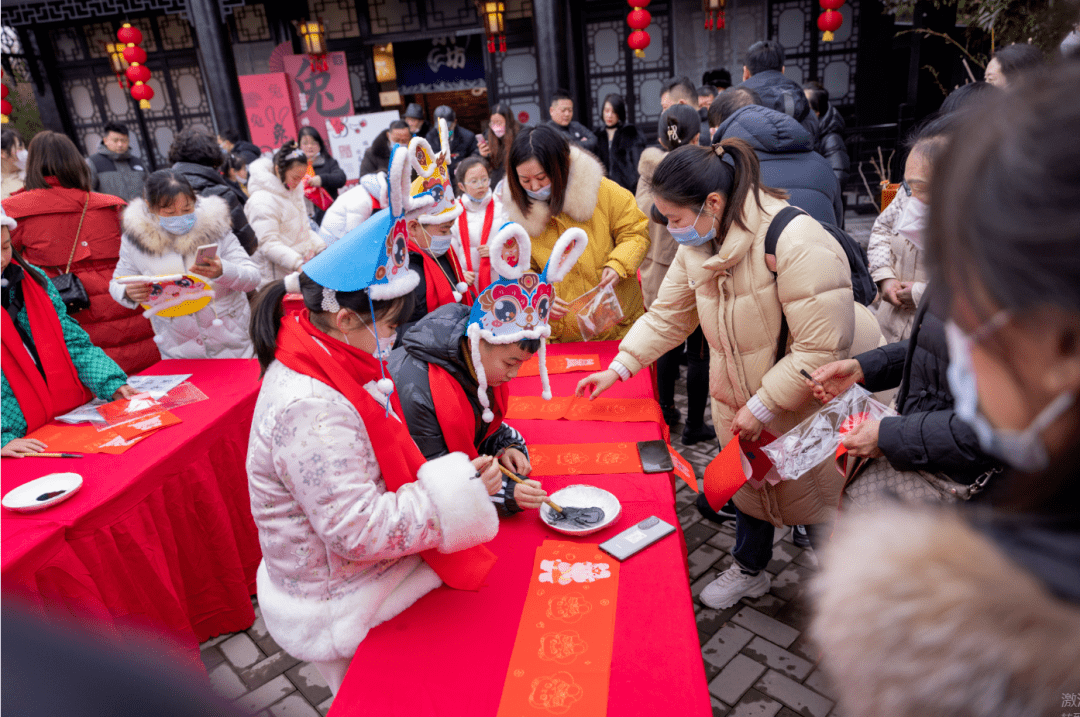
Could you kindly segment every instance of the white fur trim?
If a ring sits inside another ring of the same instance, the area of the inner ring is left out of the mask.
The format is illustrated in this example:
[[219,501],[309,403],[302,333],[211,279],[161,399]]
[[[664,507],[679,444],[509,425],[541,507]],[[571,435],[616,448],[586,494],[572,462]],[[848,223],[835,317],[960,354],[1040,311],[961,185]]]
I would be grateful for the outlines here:
[[300,272],[293,272],[284,277],[284,287],[286,291],[291,294],[300,294],[302,290],[299,282]]
[[[464,209],[459,202],[455,202],[452,208],[437,214],[423,214],[416,218],[421,223],[427,225],[438,225],[446,223],[456,219],[463,213]],[[433,204],[435,198],[431,198]]]
[[257,590],[260,607],[268,630],[276,642],[291,655],[307,661],[324,661],[351,657],[371,628],[397,615],[427,593],[441,585],[441,581],[431,568],[417,555],[410,555],[401,559],[375,581],[362,585],[354,591],[330,599],[290,595],[270,577],[264,559],[257,571]]
[[[438,164],[436,160],[436,154],[428,141],[422,137],[416,136],[410,142],[408,146],[408,158],[411,166],[421,178],[429,178],[433,175]],[[416,158],[418,148],[424,149],[432,161],[427,170],[424,169]]]
[[538,353],[539,370],[542,386],[542,398],[545,400],[551,400],[552,396],[546,364],[546,339],[542,339]]
[[478,324],[470,324],[467,329],[473,366],[477,376],[478,384],[478,399],[483,409],[481,418],[488,423],[494,421],[494,415],[490,408],[490,402],[487,395],[487,384],[486,373],[482,363],[480,351],[480,341],[484,333]]
[[[570,154],[570,167],[563,206],[563,212],[576,222],[583,223],[589,222],[597,206],[599,189],[604,179],[604,170],[598,159],[571,141]],[[509,220],[523,225],[530,236],[540,236],[545,230],[551,217],[548,202],[532,201],[527,215],[523,215],[511,196],[508,185],[504,184],[502,195],[502,202]]]
[[17,226],[17,222],[14,218],[9,216],[4,212],[0,211],[0,226],[6,227],[11,231],[15,230]]
[[369,296],[372,300],[384,300],[397,298],[410,293],[419,285],[420,277],[418,273],[410,269],[403,277],[396,280],[391,284],[376,284],[371,286],[367,289]]
[[408,212],[411,205],[411,182],[409,174],[406,170],[409,165],[409,160],[407,156],[409,149],[400,146],[392,149],[392,153],[388,176],[388,196],[390,204],[391,214],[396,217],[402,216]]
[[456,452],[434,459],[423,464],[418,471],[418,481],[431,498],[439,517],[442,539],[438,551],[444,553],[451,553],[484,543],[494,538],[498,530],[498,516],[481,480],[475,479],[476,471],[472,463],[464,453]]
[[[503,226],[489,243],[489,260],[492,268],[503,278],[514,280],[520,279],[529,268],[531,253],[531,240],[528,233],[520,224],[511,222]],[[519,260],[517,267],[512,267],[502,260],[502,251],[506,242],[512,239],[516,239],[519,247]]]
[[553,283],[563,280],[584,252],[588,243],[588,235],[582,228],[572,227],[564,232],[557,240],[544,271],[544,275],[548,281]]
[[505,344],[516,343],[523,340],[530,339],[544,339],[550,337],[551,331],[550,325],[545,324],[533,330],[523,330],[512,334],[497,336],[490,331],[481,329],[478,324],[472,324],[472,326],[476,326],[481,338],[492,344]]

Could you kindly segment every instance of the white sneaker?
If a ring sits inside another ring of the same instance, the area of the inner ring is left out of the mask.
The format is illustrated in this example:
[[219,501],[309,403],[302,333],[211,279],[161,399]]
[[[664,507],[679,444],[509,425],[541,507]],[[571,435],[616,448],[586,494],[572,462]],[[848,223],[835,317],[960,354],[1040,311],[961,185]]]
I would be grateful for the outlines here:
[[736,563],[730,567],[704,588],[699,597],[701,603],[712,609],[724,609],[732,606],[744,598],[760,597],[769,591],[771,583],[768,573],[762,570],[757,576],[747,575]]

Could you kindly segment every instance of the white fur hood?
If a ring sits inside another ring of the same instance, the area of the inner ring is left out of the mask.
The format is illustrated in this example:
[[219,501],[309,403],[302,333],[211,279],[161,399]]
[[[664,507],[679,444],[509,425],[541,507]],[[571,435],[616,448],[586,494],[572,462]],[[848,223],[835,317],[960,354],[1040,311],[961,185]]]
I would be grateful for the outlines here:
[[192,230],[184,235],[177,236],[166,231],[160,227],[157,216],[151,213],[143,198],[135,198],[124,210],[122,221],[123,232],[132,244],[146,255],[159,256],[173,252],[183,255],[193,255],[199,246],[218,243],[222,237],[231,231],[231,219],[228,204],[224,199],[216,196],[197,197],[195,208],[196,223]]
[[303,183],[299,184],[291,190],[286,189],[284,183],[274,174],[272,158],[264,156],[248,165],[249,177],[247,187],[250,194],[260,191],[266,191],[286,199],[292,199],[292,195],[302,195],[303,189]]
[[[587,223],[592,216],[596,208],[601,183],[604,177],[604,168],[596,157],[582,149],[571,144],[570,151],[570,167],[563,210],[570,218],[579,223]],[[508,220],[522,225],[531,237],[540,236],[544,231],[551,217],[547,202],[533,201],[527,215],[523,215],[511,196],[508,182],[503,182],[501,200],[506,209]]]

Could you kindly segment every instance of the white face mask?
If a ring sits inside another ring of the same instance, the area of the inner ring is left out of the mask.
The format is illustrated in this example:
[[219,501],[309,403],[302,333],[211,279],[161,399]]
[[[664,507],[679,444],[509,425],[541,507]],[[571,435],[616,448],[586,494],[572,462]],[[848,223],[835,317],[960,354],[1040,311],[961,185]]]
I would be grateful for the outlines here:
[[999,429],[994,427],[978,408],[978,385],[971,355],[972,339],[950,320],[945,326],[950,361],[947,371],[948,384],[954,399],[954,410],[957,416],[972,427],[984,452],[1025,473],[1038,473],[1049,467],[1049,456],[1040,434],[1074,404],[1075,396],[1072,392],[1064,392],[1048,404],[1024,430]]
[[929,214],[929,206],[914,196],[909,196],[906,202],[896,226],[897,232],[918,249],[922,250],[924,245],[924,236]]
[[449,235],[443,235],[433,236],[426,232],[430,242],[428,249],[434,257],[438,257],[443,255],[451,248],[452,237]]
[[[389,337],[380,337],[372,325],[366,321],[355,312],[352,312],[368,330],[376,340],[376,347],[372,354],[373,357],[380,361],[384,362],[388,360],[393,349],[394,344],[396,341],[396,334]],[[354,348],[351,343],[347,334],[342,331],[344,337],[346,342],[350,347]]]
[[489,188],[485,194],[479,199],[473,197],[467,193],[463,194],[462,198],[468,206],[466,207],[473,211],[475,211],[484,205],[488,198],[492,196],[492,190]]
[[16,152],[16,165],[20,171],[25,171],[28,153],[27,149],[23,149]]

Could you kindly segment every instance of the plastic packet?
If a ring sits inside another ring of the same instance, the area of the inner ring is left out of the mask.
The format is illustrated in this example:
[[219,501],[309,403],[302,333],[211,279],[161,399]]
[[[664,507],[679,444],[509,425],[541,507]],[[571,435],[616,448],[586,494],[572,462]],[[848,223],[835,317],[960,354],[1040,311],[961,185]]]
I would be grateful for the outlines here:
[[170,390],[166,395],[155,398],[150,392],[140,393],[130,399],[113,401],[100,406],[96,409],[106,422],[96,425],[99,431],[136,421],[145,417],[191,403],[208,400],[208,396],[191,383],[184,381]]
[[604,286],[597,286],[581,295],[569,303],[569,311],[575,315],[583,340],[588,341],[605,332],[622,320],[624,315],[613,287],[611,284]]
[[871,394],[859,385],[853,385],[824,406],[816,413],[762,449],[772,462],[780,476],[786,480],[796,480],[826,460],[835,460],[842,436],[866,420],[876,420],[897,414],[893,410],[873,398]]

